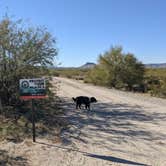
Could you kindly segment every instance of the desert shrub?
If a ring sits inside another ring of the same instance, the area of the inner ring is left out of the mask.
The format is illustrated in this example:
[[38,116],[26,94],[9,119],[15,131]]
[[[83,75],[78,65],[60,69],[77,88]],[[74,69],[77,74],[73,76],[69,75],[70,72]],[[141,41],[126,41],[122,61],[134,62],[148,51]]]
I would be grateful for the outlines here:
[[105,85],[109,84],[107,82],[108,73],[103,69],[98,66],[94,67],[96,68],[90,70],[87,74],[84,80],[85,83],[93,83],[95,85]]
[[88,69],[74,68],[64,68],[60,69],[62,68],[56,68],[58,69],[53,69],[51,70],[52,76],[59,76],[63,77],[76,79],[79,78],[84,79],[84,78],[88,72],[90,70]]
[[132,86],[135,84],[142,84],[144,75],[144,65],[135,58],[133,54],[128,53],[126,54],[122,52],[122,48],[120,47],[112,47],[109,51],[104,53],[104,54],[99,56],[98,65],[88,73],[85,79],[86,82],[90,82],[95,84],[107,86],[116,88],[121,89],[127,86],[129,90],[132,90]]
[[161,98],[166,98],[166,77],[159,75],[161,76],[156,76],[156,72],[154,75],[148,76],[145,78],[145,80],[147,87],[147,92],[151,94],[152,96],[163,97]]
[[10,105],[15,103],[17,105],[19,101],[18,87],[19,83],[19,79],[23,78],[27,78],[40,77],[48,72],[47,65],[51,65],[53,60],[57,53],[57,49],[55,47],[55,40],[51,35],[45,28],[41,28],[37,27],[37,28],[30,27],[26,28],[22,28],[20,21],[13,21],[7,17],[0,21],[0,109],[2,110],[4,106]]
[[[36,78],[49,75],[49,71],[47,66],[53,65],[53,61],[55,56],[57,55],[56,42],[54,38],[47,30],[46,28],[38,27],[29,27],[23,28],[21,21],[12,21],[10,18],[6,17],[0,21],[0,139],[7,139],[12,140],[19,141],[31,135],[31,103],[28,101],[21,101],[19,98],[19,79],[26,78]],[[43,130],[44,132],[46,128],[49,133],[48,128],[51,127],[52,131],[56,125],[56,123],[53,125],[48,127],[51,118],[55,120],[55,115],[59,109],[55,106],[50,108],[51,111],[36,112],[37,123],[41,123],[45,126]],[[47,86],[47,94],[49,97],[47,101],[47,104],[52,105],[52,103],[56,103],[53,93],[49,90],[51,86],[50,81],[50,77],[48,77],[46,82]],[[41,106],[44,111],[46,109],[46,103],[42,104],[44,101],[37,100],[37,104]],[[46,118],[46,114],[50,117],[49,120]],[[36,125],[40,128],[40,125]]]

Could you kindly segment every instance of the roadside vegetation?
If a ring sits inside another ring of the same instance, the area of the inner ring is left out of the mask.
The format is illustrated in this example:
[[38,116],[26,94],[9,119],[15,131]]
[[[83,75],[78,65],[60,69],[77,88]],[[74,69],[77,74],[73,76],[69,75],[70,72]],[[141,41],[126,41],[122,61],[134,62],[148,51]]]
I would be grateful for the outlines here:
[[59,77],[63,77],[75,79],[80,80],[84,80],[85,77],[89,71],[89,69],[73,68],[58,68],[56,69],[50,69],[50,71],[51,75]]
[[122,48],[120,47],[112,47],[110,50],[99,56],[99,58],[97,66],[89,72],[85,80],[86,82],[90,82],[95,84],[98,85],[102,85],[119,89],[125,88],[127,90],[132,90],[133,86],[137,84],[141,85],[143,83],[143,79],[145,68],[144,70],[144,65],[135,58],[133,54],[129,53],[126,54],[122,52]]
[[136,58],[133,54],[129,53],[123,53],[122,47],[112,47],[110,50],[99,56],[98,60],[98,64],[93,68],[92,69],[70,68],[55,69],[51,69],[51,74],[55,76],[59,76],[64,77],[80,80],[82,80],[86,83],[91,83],[95,85],[104,86],[118,89],[128,91],[148,93],[153,96],[159,97],[166,98],[166,69],[157,69],[145,68],[145,66],[139,61]]
[[[37,78],[50,75],[47,66],[53,65],[52,63],[57,54],[56,42],[53,36],[48,32],[46,28],[40,27],[31,27],[25,26],[21,20],[13,21],[9,17],[4,17],[0,22],[0,141],[5,139],[11,141],[17,142],[22,141],[26,138],[31,137],[32,133],[31,116],[31,101],[24,101],[20,100],[19,95],[19,79],[28,78]],[[59,134],[61,129],[66,125],[64,121],[56,118],[58,115],[63,113],[63,111],[59,109],[57,103],[58,97],[50,91],[51,86],[49,77],[47,77],[47,92],[48,98],[43,100],[35,100],[36,111],[36,131],[38,137],[46,136],[48,134],[52,135],[54,139]]]
[[161,98],[166,98],[166,68],[161,68],[156,69],[146,69],[145,78],[145,83],[147,86],[147,92],[151,94],[152,96],[163,97]]
[[137,60],[135,56],[133,54],[129,53],[126,54],[122,52],[122,47],[112,47],[109,51],[104,53],[104,54],[99,56],[99,58],[97,66],[91,70],[89,72],[86,76],[84,81],[88,83],[92,83],[96,85],[101,85],[118,89],[136,92],[150,93],[152,96],[163,97],[161,98],[166,98],[166,69],[151,69],[145,68],[143,64]]

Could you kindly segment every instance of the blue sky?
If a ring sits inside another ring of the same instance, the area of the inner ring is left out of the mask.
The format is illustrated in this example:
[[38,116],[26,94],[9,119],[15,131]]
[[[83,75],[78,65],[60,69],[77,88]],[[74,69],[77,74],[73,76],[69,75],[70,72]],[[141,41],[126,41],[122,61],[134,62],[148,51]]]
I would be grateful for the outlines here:
[[56,37],[59,50],[58,61],[62,63],[61,66],[79,66],[87,62],[96,62],[99,54],[104,52],[112,46],[121,45],[126,53],[129,52],[133,53],[138,59],[144,63],[159,63],[166,62],[166,0],[0,0],[0,14],[1,18],[6,12],[14,18],[22,18],[30,24],[37,26],[43,25],[47,27],[50,32]]

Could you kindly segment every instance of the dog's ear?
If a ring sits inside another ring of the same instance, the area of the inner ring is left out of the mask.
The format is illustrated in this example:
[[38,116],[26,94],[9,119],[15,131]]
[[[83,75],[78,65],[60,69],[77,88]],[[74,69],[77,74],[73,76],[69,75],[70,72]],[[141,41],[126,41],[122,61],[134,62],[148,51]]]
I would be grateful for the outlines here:
[[96,98],[95,97],[91,97],[90,100],[90,102],[94,103],[92,102],[97,102]]
[[76,102],[76,98],[72,97],[73,101]]

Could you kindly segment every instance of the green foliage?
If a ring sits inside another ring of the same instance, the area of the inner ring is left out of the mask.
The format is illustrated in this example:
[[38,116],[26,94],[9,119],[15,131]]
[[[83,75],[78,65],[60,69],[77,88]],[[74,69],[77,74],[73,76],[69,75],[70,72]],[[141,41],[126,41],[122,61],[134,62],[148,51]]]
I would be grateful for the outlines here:
[[153,96],[156,96],[166,98],[166,69],[162,68],[160,70],[160,68],[158,69],[146,69],[146,73],[145,82],[147,85],[147,89],[149,93]]
[[107,77],[108,81],[108,85],[111,87],[118,87],[119,84],[121,84],[122,72],[123,65],[123,61],[122,48],[120,47],[114,47],[116,48],[111,48],[111,50],[107,52],[106,52],[102,55],[99,56],[99,67],[100,65],[102,69],[105,70],[106,73],[109,73],[106,75],[108,75]]
[[48,31],[44,28],[34,28],[30,27],[26,28],[22,28],[21,20],[15,22],[10,19],[6,16],[0,23],[0,109],[2,109],[1,107],[7,105],[17,104],[18,100],[18,89],[19,79],[25,78],[39,77],[49,71],[46,69],[47,65],[51,65],[54,58],[57,54],[57,50],[55,47],[55,40]]
[[99,63],[97,67],[93,69],[88,74],[86,78],[86,82],[91,82],[95,84],[102,85],[104,85],[117,88],[122,88],[127,86],[131,91],[133,85],[136,84],[141,84],[143,81],[144,72],[144,68],[143,64],[136,59],[133,54],[128,53],[128,54],[123,53],[122,51],[122,47],[113,47],[109,50],[111,51],[106,52],[102,55],[99,56]]
[[158,77],[162,79],[166,78],[166,68],[157,68],[151,69],[153,68],[147,68],[146,71],[146,76],[153,76]]
[[123,74],[122,79],[123,77],[123,82],[130,88],[128,89],[132,89],[132,86],[135,84],[142,84],[143,82],[144,73],[145,69],[144,70],[144,65],[135,58],[133,54],[129,54],[129,53],[124,56],[124,70],[122,72]]
[[101,85],[103,86],[108,84],[108,79],[109,75],[104,69],[99,66],[94,67],[96,68],[90,70],[87,74],[84,80],[85,83],[91,83],[91,82],[96,85]]
[[[0,21],[0,140],[3,139],[14,140],[15,142],[20,141],[27,137],[31,136],[31,118],[30,103],[27,101],[20,101],[18,91],[19,93],[19,79],[26,78],[31,78],[44,76],[48,76],[50,72],[47,67],[53,64],[54,57],[57,55],[57,50],[55,46],[56,43],[54,38],[51,35],[45,28],[31,28],[33,27],[23,28],[22,21],[17,21],[15,22],[7,17]],[[43,103],[38,99],[38,105],[40,102],[40,108],[44,111],[36,112],[37,124],[37,135],[41,135],[44,133],[49,133],[49,128],[53,132],[57,123],[51,124],[51,119],[55,121],[55,115],[57,112],[58,108],[54,106],[54,107],[50,108],[51,111],[45,111],[46,107],[46,103],[42,104]],[[50,87],[49,76],[46,82],[49,97],[47,103],[47,104],[52,105],[52,101],[54,103],[52,94],[49,90]],[[49,119],[44,117],[49,117]]]
[[64,68],[60,69],[61,68],[57,69],[50,69],[51,71],[51,75],[55,76],[59,76],[64,77],[78,79],[76,78],[84,79],[85,75],[88,73],[89,69],[72,68]]

